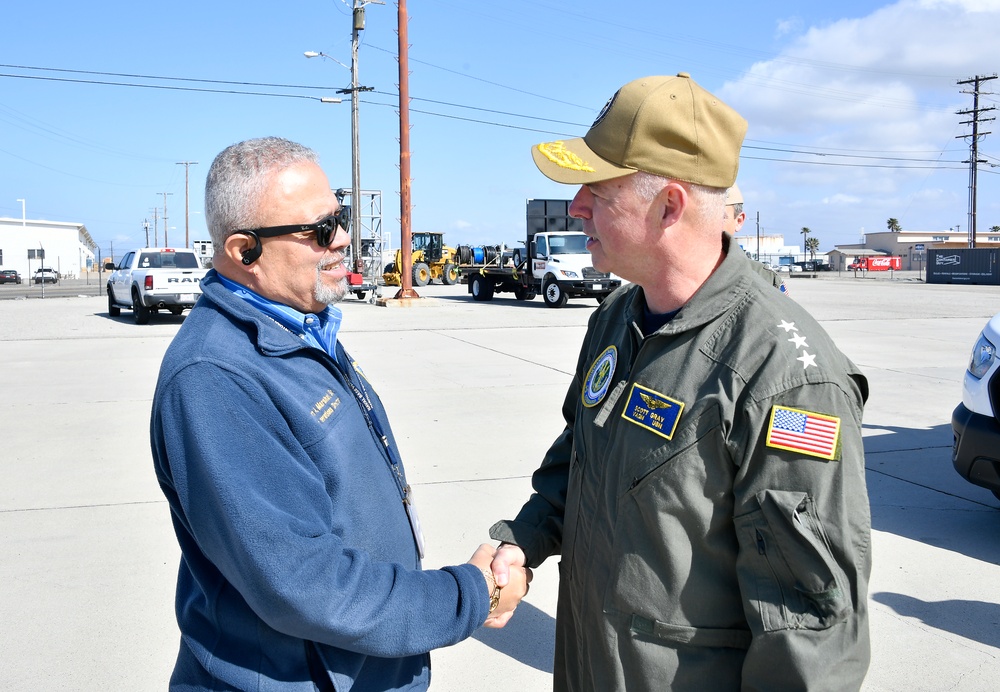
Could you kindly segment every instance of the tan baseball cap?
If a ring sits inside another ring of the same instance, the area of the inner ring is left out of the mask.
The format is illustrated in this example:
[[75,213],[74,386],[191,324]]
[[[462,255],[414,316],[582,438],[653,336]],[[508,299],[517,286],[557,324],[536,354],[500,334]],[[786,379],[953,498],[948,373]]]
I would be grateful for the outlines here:
[[584,138],[542,143],[533,147],[532,156],[540,171],[554,181],[567,184],[589,184],[642,171],[710,187],[727,188],[734,184],[738,169],[740,148],[747,129],[747,122],[734,110],[693,81],[688,73],[678,73],[677,77],[653,76],[633,81],[620,88],[604,107]]
[[738,204],[742,204],[744,200],[738,185],[734,183],[727,191],[725,204],[726,206]]

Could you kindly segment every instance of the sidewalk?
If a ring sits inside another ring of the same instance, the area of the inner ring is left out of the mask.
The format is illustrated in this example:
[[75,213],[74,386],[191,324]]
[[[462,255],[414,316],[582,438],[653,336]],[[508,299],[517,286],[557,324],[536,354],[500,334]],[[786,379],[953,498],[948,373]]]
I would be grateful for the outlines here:
[[[153,477],[148,445],[149,408],[160,358],[184,318],[161,314],[145,327],[134,325],[128,315],[110,319],[103,295],[0,302],[0,552],[0,634],[5,641],[0,690],[162,690],[171,670],[179,639],[172,611],[178,553],[165,504]],[[865,418],[868,477],[872,505],[874,571],[871,584],[873,659],[866,691],[995,690],[1000,633],[1000,505],[989,492],[964,483],[950,467],[950,422],[973,341],[988,317],[1000,310],[1000,287],[926,285],[911,281],[858,280],[833,276],[819,280],[791,279],[792,297],[810,309],[870,379],[872,391]],[[466,561],[495,520],[512,516],[530,493],[530,475],[561,426],[560,407],[594,301],[573,301],[558,310],[501,296],[487,304],[472,302],[464,286],[418,288],[433,304],[419,310],[381,308],[349,297],[344,303],[343,340],[385,402],[413,485],[427,540],[427,568]],[[506,630],[482,630],[465,643],[433,653],[433,691],[549,690],[557,576],[556,559],[537,569],[530,595]]]

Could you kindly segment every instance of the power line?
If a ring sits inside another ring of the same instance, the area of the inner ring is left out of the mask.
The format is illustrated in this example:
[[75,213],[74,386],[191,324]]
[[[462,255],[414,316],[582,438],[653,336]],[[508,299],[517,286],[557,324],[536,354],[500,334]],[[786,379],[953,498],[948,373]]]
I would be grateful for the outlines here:
[[[206,93],[320,100],[318,96],[239,90],[108,81],[0,73],[0,77],[85,84]],[[224,85],[317,90],[328,90],[332,87],[204,79],[90,71],[0,64],[0,67],[40,70],[66,73]],[[895,161],[907,163],[938,163],[937,160],[906,158],[899,156],[879,156],[837,153],[832,149],[825,151],[814,149],[767,147],[744,143],[744,149],[835,158],[869,159],[875,161]],[[411,100],[498,115],[574,127],[584,130],[589,126],[584,124],[412,96]],[[478,124],[562,137],[574,137],[579,135],[565,132],[523,126],[424,110],[413,109],[414,113]],[[888,168],[924,168],[947,169],[951,166],[905,166],[870,164],[855,164],[761,157],[743,156],[748,159],[804,164]],[[509,87],[485,80],[469,77],[493,85],[536,96],[530,92]],[[366,101],[372,105],[397,108],[397,104]],[[384,96],[395,96],[390,92],[375,92]],[[430,65],[435,68],[451,72],[446,68]],[[960,163],[946,161],[942,163]]]

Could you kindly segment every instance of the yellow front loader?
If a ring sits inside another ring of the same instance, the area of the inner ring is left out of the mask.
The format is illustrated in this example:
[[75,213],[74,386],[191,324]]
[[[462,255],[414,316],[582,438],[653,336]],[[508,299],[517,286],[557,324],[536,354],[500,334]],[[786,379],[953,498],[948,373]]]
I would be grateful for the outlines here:
[[[460,276],[455,248],[443,245],[443,233],[429,232],[417,232],[412,234],[412,282],[414,286],[425,286],[432,281],[439,280],[448,285],[458,284]],[[401,285],[400,269],[402,265],[402,250],[397,250],[394,262],[386,266],[383,275],[385,285],[397,286]]]

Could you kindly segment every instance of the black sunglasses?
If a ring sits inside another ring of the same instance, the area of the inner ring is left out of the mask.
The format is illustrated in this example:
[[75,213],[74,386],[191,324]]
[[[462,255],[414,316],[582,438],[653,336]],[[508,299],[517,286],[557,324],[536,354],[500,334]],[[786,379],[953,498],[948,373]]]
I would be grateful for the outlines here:
[[259,238],[271,238],[294,233],[315,231],[317,243],[321,247],[328,247],[334,239],[338,226],[346,230],[350,227],[351,217],[351,208],[343,205],[336,213],[317,222],[306,224],[298,224],[268,227],[249,230],[240,230],[234,232],[249,235],[253,235]]

